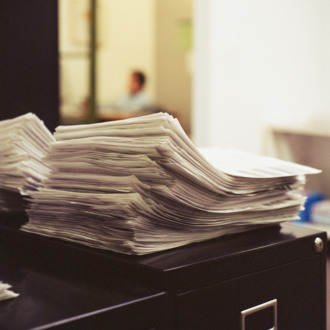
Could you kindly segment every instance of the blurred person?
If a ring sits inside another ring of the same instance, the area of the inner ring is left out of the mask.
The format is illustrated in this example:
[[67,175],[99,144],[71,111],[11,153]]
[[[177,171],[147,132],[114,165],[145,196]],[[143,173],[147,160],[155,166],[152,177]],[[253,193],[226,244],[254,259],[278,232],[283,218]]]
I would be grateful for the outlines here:
[[145,110],[149,110],[151,106],[150,100],[147,94],[144,89],[146,82],[146,75],[141,71],[136,70],[131,73],[128,86],[128,91],[123,94],[119,99],[116,107],[120,110],[128,112],[139,112]]

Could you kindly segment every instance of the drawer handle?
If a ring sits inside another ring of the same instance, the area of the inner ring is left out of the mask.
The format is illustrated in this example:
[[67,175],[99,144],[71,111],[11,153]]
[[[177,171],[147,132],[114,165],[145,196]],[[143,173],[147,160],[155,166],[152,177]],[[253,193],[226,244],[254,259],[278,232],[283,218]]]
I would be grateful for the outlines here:
[[273,327],[268,330],[277,330],[277,299],[272,299],[274,300],[269,301],[253,307],[241,311],[241,330],[246,330],[246,322],[245,318],[249,315],[253,314],[267,308],[273,307]]

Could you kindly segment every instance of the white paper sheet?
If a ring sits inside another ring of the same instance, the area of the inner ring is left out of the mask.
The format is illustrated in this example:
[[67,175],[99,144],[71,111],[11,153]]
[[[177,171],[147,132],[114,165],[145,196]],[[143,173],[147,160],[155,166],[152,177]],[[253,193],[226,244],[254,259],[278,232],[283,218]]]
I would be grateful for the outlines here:
[[3,300],[5,300],[15,298],[19,296],[20,295],[16,293],[11,290],[11,285],[10,285],[6,283],[2,283],[4,282],[0,281],[0,301]]

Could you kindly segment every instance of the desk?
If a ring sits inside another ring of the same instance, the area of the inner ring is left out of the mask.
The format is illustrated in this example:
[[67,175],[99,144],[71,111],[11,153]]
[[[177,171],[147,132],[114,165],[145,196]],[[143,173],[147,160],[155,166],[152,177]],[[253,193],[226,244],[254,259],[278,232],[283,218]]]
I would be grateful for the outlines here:
[[330,129],[316,129],[300,127],[280,127],[272,126],[267,129],[264,141],[264,153],[267,155],[309,166],[317,168],[322,170],[322,173],[314,176],[308,176],[307,180],[306,189],[308,191],[316,191],[325,193],[330,199],[330,154],[329,150],[330,136]]
[[[153,114],[159,112],[166,112],[164,109],[159,108],[155,106],[155,107],[139,111],[126,111],[123,109],[119,110],[109,109],[100,109],[97,114],[97,117],[99,121],[109,121],[127,119],[134,117],[136,117]],[[172,112],[168,112],[170,114],[175,118],[179,119],[179,117],[177,113]]]
[[[320,192],[326,195],[327,200],[330,198],[330,154],[329,150],[330,140],[330,128],[323,125],[323,127],[319,124],[317,129],[312,127],[300,127],[272,126],[267,129],[264,141],[264,154],[286,160],[321,169],[322,173],[316,175],[307,176],[307,182],[305,186],[306,192]],[[330,226],[308,223],[308,225],[317,229],[326,231],[330,233]],[[329,122],[325,121],[326,125]]]
[[[317,236],[326,244],[326,233],[290,224],[276,226],[221,238],[141,257],[129,256],[99,250],[6,228],[0,229],[0,261],[9,267],[0,268],[0,278],[12,284],[21,296],[11,301],[5,301],[0,304],[0,321],[3,329],[12,329],[8,320],[17,320],[19,326],[27,328],[33,325],[26,315],[34,312],[34,319],[48,318],[42,324],[63,320],[71,330],[74,321],[80,320],[79,329],[108,328],[114,322],[131,322],[126,328],[148,329],[151,325],[161,329],[240,329],[241,311],[276,300],[278,329],[326,329],[326,299],[325,289],[326,257],[326,245],[321,250],[314,249]],[[274,322],[274,310],[272,306],[247,318],[246,330],[270,328]],[[125,306],[131,308],[129,314],[121,312]],[[107,312],[92,316],[95,310]],[[33,297],[33,305],[28,305],[29,297]],[[48,300],[49,306],[42,307]]]
[[127,119],[144,115],[152,114],[153,112],[142,111],[140,112],[117,111],[111,111],[107,112],[103,111],[102,112],[98,112],[97,117],[99,121],[110,121]]

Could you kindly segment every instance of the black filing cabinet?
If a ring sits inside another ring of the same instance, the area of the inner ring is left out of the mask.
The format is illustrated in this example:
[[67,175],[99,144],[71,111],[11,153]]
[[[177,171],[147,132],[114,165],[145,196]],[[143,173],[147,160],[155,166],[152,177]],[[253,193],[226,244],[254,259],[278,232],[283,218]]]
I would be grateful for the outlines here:
[[326,329],[326,233],[289,223],[283,225],[230,236],[158,254],[125,261],[141,273],[141,277],[174,297],[175,307],[175,328],[180,329],[217,329],[234,330],[238,329],[253,330],[275,329],[286,330],[307,330]]
[[324,319],[322,313],[322,297],[320,276],[320,259],[315,256],[276,267],[221,282],[202,288],[179,294],[177,298],[178,320],[178,329],[232,329],[261,330],[270,329],[277,325],[278,329],[324,329]]
[[84,251],[54,243],[50,240],[27,235],[16,230],[7,230],[3,228],[0,231],[0,280],[12,285],[12,290],[20,294],[16,299],[0,301],[0,330],[23,330],[32,329],[37,330],[54,329],[69,330],[128,329],[171,329],[173,322],[172,317],[171,302],[167,293],[132,280],[126,280],[122,277],[115,276],[109,272],[103,272],[102,263],[94,264],[84,257]]
[[[16,229],[0,229],[0,253],[2,265],[8,265],[7,270],[0,268],[0,278],[14,285],[21,296],[9,302],[0,302],[0,325],[7,324],[10,317],[25,330],[31,321],[28,314],[34,311],[36,320],[49,316],[39,324],[68,329],[105,329],[109,328],[132,329],[190,329],[257,330],[272,329],[309,330],[326,329],[326,233],[293,224],[288,223],[281,225],[228,236],[146,256],[128,256],[94,249],[71,243],[22,232]],[[61,319],[63,324],[55,322]],[[48,307],[43,305],[48,300]]]

